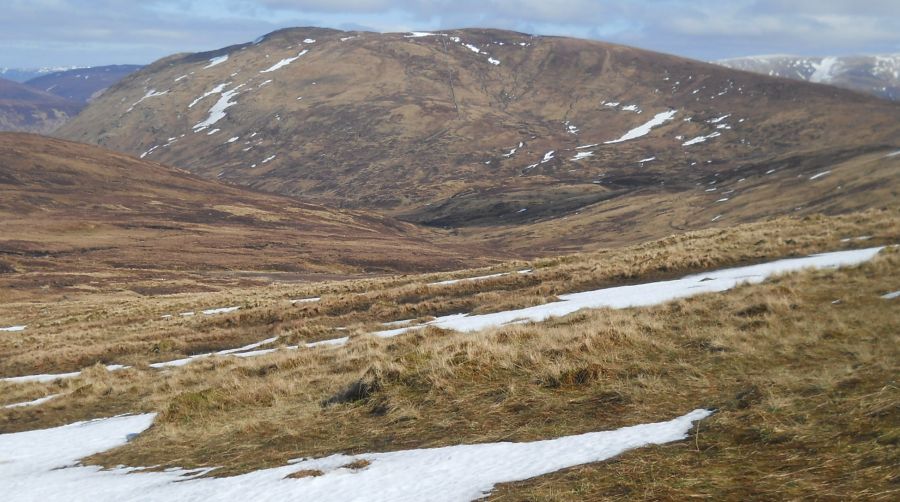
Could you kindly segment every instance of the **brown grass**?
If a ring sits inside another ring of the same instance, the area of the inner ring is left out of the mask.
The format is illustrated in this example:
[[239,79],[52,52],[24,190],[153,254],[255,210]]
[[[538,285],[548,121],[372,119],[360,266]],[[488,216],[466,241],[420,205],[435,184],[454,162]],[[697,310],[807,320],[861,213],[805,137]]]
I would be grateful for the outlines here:
[[[410,318],[422,319],[459,312],[481,313],[522,307],[553,301],[559,294],[642,281],[672,278],[691,272],[824,251],[900,242],[900,218],[897,211],[871,211],[864,213],[835,217],[813,216],[800,219],[781,219],[720,230],[708,230],[679,235],[625,248],[521,262],[451,274],[435,274],[228,290],[223,292],[183,294],[149,298],[136,298],[120,294],[100,294],[71,299],[61,304],[55,301],[12,303],[0,306],[0,324],[29,324],[28,331],[14,336],[0,335],[0,350],[7,356],[0,360],[0,375],[71,371],[100,362],[138,365],[242,345],[278,335],[281,343],[295,343],[362,334],[384,328],[379,323]],[[534,273],[430,287],[428,283],[449,278],[469,277],[533,267]],[[242,306],[240,311],[222,316],[181,318],[177,313],[231,305]],[[288,299],[321,296],[321,302],[291,305]],[[841,242],[842,238],[871,235],[868,241]],[[175,314],[174,319],[160,319],[163,314]]]
[[342,468],[354,470],[360,470],[365,468],[372,464],[371,462],[365,459],[359,459],[340,467]]
[[[46,385],[2,386],[4,401],[15,402],[59,391],[67,395],[37,408],[0,410],[1,431],[23,430],[129,411],[158,411],[155,426],[129,445],[91,460],[105,465],[222,466],[221,475],[282,464],[292,458],[508,440],[528,441],[670,419],[698,407],[715,408],[717,414],[702,422],[689,441],[630,452],[613,461],[589,465],[498,488],[493,496],[501,500],[537,500],[629,498],[657,499],[716,498],[895,498],[900,475],[896,441],[900,434],[900,399],[896,382],[900,357],[900,322],[892,303],[878,296],[897,288],[900,254],[894,248],[858,268],[797,273],[720,294],[700,296],[650,308],[584,311],[543,323],[463,334],[430,329],[391,339],[357,336],[345,348],[284,352],[253,359],[209,359],[163,373],[139,368],[113,373],[94,367],[79,379]],[[767,236],[767,245],[741,247],[740,233],[679,238],[620,251],[534,263],[549,292],[576,276],[584,286],[665,274],[660,268],[738,261],[794,245],[805,253],[861,231],[852,221],[819,219],[807,223],[808,236],[801,234],[802,221],[752,229]],[[323,285],[350,290],[317,308],[336,308],[370,326],[348,294],[375,282]],[[392,288],[361,293],[369,307],[380,303],[379,295],[417,289],[432,277],[387,280]],[[536,289],[528,277],[512,277],[482,286],[514,296],[519,280]],[[313,305],[268,307],[264,318],[315,309]],[[435,293],[451,298],[474,287],[466,282]],[[226,318],[194,320],[198,327],[225,329]],[[256,306],[231,317],[237,324],[254,322]],[[894,219],[881,215],[879,237],[897,227]],[[270,297],[259,295],[259,305],[270,305]]]
[[299,479],[310,477],[317,477],[325,474],[320,470],[310,470],[300,470],[292,473],[286,476],[286,478]]

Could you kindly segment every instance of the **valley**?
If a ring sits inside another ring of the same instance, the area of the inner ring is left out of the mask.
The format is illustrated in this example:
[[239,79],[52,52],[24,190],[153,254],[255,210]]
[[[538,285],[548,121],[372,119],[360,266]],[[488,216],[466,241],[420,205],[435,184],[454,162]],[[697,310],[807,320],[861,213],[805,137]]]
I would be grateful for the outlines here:
[[[281,278],[300,280],[334,277],[350,277],[418,270],[459,268],[484,258],[472,258],[479,248],[434,244],[437,232],[378,216],[339,210],[199,179],[189,173],[90,146],[19,133],[0,134],[0,236],[0,300],[5,302],[33,297],[63,299],[97,291],[152,295],[250,285]],[[397,253],[398,248],[409,249],[410,253]]]
[[0,131],[0,163],[0,490],[9,501],[54,500],[496,500],[892,500],[897,494],[900,352],[900,102],[842,88],[838,70],[872,61],[791,60],[797,75],[730,61],[727,66],[601,41],[480,28],[389,33],[304,27],[279,29],[256,39],[207,51],[172,53],[146,66],[119,65],[71,69],[0,87]]

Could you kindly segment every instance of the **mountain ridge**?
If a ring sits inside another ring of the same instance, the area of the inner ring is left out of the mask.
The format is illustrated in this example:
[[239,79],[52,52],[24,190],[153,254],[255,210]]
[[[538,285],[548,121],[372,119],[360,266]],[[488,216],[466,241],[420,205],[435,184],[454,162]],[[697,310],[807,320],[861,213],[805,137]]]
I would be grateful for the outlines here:
[[750,56],[724,59],[715,61],[715,63],[731,68],[779,77],[825,84],[865,93],[889,100],[900,100],[900,53],[894,54],[808,57],[785,54]]
[[[835,158],[847,163],[849,155],[865,156],[900,146],[900,106],[837,88],[752,74],[702,62],[602,42],[483,29],[383,34],[294,27],[271,33],[254,42],[202,53],[167,57],[120,81],[59,132],[62,137],[92,143],[184,168],[201,175],[332,205],[383,212],[419,223],[454,228],[523,225],[545,218],[575,218],[588,208],[617,207],[642,196],[695,198],[711,177],[747,171],[765,173],[770,165],[783,167],[769,183],[777,183],[781,176],[828,170]],[[640,235],[642,223],[634,215],[627,219]]]
[[140,69],[142,65],[121,64],[79,68],[50,73],[27,80],[25,84],[71,101],[87,103],[125,76]]

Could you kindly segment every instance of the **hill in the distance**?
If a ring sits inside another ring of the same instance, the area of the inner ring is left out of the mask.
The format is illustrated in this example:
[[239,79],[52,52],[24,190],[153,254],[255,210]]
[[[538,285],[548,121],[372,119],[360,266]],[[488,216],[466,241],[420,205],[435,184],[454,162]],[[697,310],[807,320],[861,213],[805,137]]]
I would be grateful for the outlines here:
[[200,175],[334,205],[385,212],[412,221],[486,235],[492,244],[539,252],[576,250],[586,243],[634,242],[681,231],[809,211],[840,211],[885,203],[882,192],[847,191],[847,183],[875,184],[890,193],[899,159],[881,160],[900,146],[900,105],[832,87],[757,75],[701,62],[601,42],[491,30],[453,30],[437,33],[382,34],[307,28],[277,31],[256,42],[210,52],[165,58],[121,80],[58,132],[66,138],[100,145],[189,170]]
[[86,68],[82,68],[49,73],[24,82],[28,85],[71,101],[86,103],[98,96],[109,87],[113,85],[126,76],[140,69],[142,65],[110,65]]
[[66,66],[62,67],[46,66],[47,67],[29,68],[12,68],[6,67],[0,68],[0,78],[22,83],[35,78],[53,73],[66,71],[81,68],[77,66]]
[[887,55],[831,57],[807,57],[786,55],[754,56],[721,60],[716,62],[726,67],[773,76],[826,84],[857,91],[892,100],[900,100],[900,53]]
[[82,103],[74,102],[29,86],[8,80],[0,79],[0,131],[19,131],[41,133],[49,133],[76,115],[83,107]]
[[332,209],[197,178],[188,173],[91,146],[33,135],[6,133],[0,136],[0,296],[17,297],[40,287],[51,288],[40,294],[52,294],[57,287],[87,290],[105,284],[143,292],[181,291],[214,283],[240,283],[258,276],[296,278],[334,277],[389,272],[458,268],[468,263],[453,247],[432,245],[433,232],[385,218]]

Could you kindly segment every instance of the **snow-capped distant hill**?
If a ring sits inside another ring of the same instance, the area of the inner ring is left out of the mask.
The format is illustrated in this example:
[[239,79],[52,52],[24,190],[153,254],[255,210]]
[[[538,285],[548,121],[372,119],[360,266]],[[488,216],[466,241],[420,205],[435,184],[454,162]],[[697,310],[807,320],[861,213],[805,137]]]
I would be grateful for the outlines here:
[[64,67],[52,67],[30,68],[0,68],[0,78],[16,82],[23,83],[29,80],[49,74],[83,68],[78,66],[66,66]]
[[726,67],[774,76],[832,85],[873,95],[883,98],[894,100],[900,99],[900,53],[887,55],[834,57],[805,57],[785,55],[754,56],[721,60],[716,62]]
[[28,85],[72,101],[86,103],[126,76],[140,69],[141,65],[110,65],[68,70],[46,74],[24,82]]

